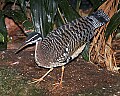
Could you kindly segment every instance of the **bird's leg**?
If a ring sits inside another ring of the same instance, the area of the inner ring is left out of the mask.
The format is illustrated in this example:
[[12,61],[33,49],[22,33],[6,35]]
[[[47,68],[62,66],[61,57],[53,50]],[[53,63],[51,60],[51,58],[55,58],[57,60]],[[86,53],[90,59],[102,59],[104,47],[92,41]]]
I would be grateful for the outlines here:
[[41,82],[44,78],[45,77],[53,70],[53,68],[49,68],[51,69],[47,71],[41,78],[37,79],[33,79],[33,82],[30,83],[36,83],[37,81],[37,83]]
[[52,92],[55,88],[56,90],[56,87],[60,86],[62,89],[62,83],[64,72],[65,67],[63,65],[62,67],[62,71],[60,81],[60,83],[57,83],[57,86],[56,84],[52,90]]
[[65,67],[63,66],[62,65],[62,70],[61,77],[59,85],[62,87],[62,83],[64,72]]

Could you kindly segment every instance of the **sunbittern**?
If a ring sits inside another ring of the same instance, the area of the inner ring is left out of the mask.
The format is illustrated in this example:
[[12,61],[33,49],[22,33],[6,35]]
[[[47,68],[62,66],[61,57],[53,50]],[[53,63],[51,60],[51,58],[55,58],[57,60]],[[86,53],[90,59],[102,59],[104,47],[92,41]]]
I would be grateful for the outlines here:
[[34,32],[29,35],[25,42],[17,51],[17,52],[21,50],[24,47],[30,44],[36,43],[35,54],[35,60],[39,67],[40,66],[46,68],[50,68],[50,69],[44,76],[39,79],[37,79],[33,82],[40,82],[49,72],[53,70],[54,67],[62,66],[62,69],[61,80],[59,84],[62,84],[62,81],[64,69],[64,65],[69,63],[72,60],[78,56],[84,49],[87,43],[92,39],[95,34],[95,29],[105,24],[109,21],[109,17],[101,10],[99,10],[89,16],[83,17],[76,19],[75,20],[64,25],[56,29],[51,32],[44,38],[42,37],[41,33]]

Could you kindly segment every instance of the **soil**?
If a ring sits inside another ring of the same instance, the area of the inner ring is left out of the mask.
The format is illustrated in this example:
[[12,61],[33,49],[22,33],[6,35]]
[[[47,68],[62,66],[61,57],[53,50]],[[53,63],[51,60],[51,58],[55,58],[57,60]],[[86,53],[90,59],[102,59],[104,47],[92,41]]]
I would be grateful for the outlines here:
[[[45,77],[44,80],[39,83],[35,83],[34,85],[38,88],[46,90],[46,96],[120,96],[120,74],[118,73],[108,71],[106,68],[100,68],[95,65],[85,61],[79,55],[79,57],[68,64],[65,67],[64,75],[63,80],[62,87],[56,87],[53,91],[53,88],[56,86],[54,85],[60,81],[61,71],[61,67],[55,68],[54,69],[50,74]],[[8,43],[8,49],[0,52],[0,67],[6,66],[10,68],[15,69],[23,76],[27,78],[28,82],[31,82],[33,78],[39,78],[45,74],[45,73],[49,70],[41,67],[39,67],[37,66],[34,59],[34,50],[35,46],[30,47],[25,49],[17,54],[15,54],[16,49],[20,46],[22,41],[21,42],[17,43],[19,42]],[[114,43],[114,48],[116,51],[117,64],[119,65],[120,63],[119,58],[120,60],[120,40],[114,40],[113,45]],[[41,95],[39,94],[39,96],[43,96]]]

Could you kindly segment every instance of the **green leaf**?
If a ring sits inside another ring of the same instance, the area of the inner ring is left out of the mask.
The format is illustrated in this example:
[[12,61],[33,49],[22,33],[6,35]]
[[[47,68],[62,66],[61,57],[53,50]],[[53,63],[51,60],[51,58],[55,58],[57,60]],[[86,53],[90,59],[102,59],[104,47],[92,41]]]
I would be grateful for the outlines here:
[[13,19],[16,23],[21,23],[25,21],[26,19],[27,21],[27,18],[22,11],[18,10],[10,10],[8,11],[4,11],[4,14],[9,17]]
[[65,18],[65,22],[71,22],[71,21],[76,19],[79,18],[80,18],[80,16],[74,8],[69,4],[68,0],[60,0],[59,3],[59,7],[61,10],[61,12],[64,18]]
[[0,50],[6,50],[7,48],[7,31],[5,23],[5,19],[4,15],[2,11],[0,11],[0,28],[1,40],[5,42],[1,43],[0,44]]
[[89,42],[88,42],[85,47],[81,54],[84,60],[89,61],[89,46],[90,46]]
[[26,35],[27,31],[32,32],[33,32],[34,28],[32,22],[29,21],[26,16],[22,11],[18,10],[10,10],[8,11],[3,11],[5,15],[11,18],[20,26],[21,26],[21,27],[24,31]]
[[79,12],[79,8],[81,3],[81,0],[68,0],[73,8],[78,12]]
[[3,37],[2,33],[0,33],[0,42],[4,43],[4,35]]
[[108,38],[118,26],[120,23],[120,11],[117,12],[117,13],[113,15],[113,16],[110,20],[109,24],[108,24],[105,34],[106,40],[107,42]]
[[93,9],[96,9],[100,6],[106,1],[108,0],[90,0],[93,6]]
[[28,20],[27,20],[22,23],[22,24],[24,28],[25,29],[23,29],[26,35],[32,32],[34,32],[34,28],[33,23]]
[[32,14],[32,18],[35,29],[35,32],[39,32],[40,33],[44,35],[42,36],[46,36],[49,32],[53,30],[54,18],[56,14],[58,6],[57,0],[30,0],[30,5]]
[[75,9],[71,6],[67,0],[60,0],[58,3],[59,5],[57,13],[55,19],[55,23],[57,27],[59,27],[63,25],[68,22],[72,22],[71,21],[76,19],[79,18],[80,18],[80,16]]
[[57,10],[57,13],[55,17],[55,22],[54,20],[56,27],[60,27],[60,26],[64,25],[64,23],[61,17],[61,16]]

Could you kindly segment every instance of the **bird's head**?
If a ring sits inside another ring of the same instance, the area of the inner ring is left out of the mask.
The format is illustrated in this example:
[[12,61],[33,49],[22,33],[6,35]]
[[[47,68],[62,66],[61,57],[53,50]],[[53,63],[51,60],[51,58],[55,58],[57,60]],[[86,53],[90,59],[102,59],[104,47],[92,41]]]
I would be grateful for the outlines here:
[[43,40],[41,39],[43,39],[41,34],[36,32],[34,32],[29,35],[28,36],[23,44],[19,47],[15,53],[17,53],[24,48],[29,45],[35,44],[36,42],[41,41]]

